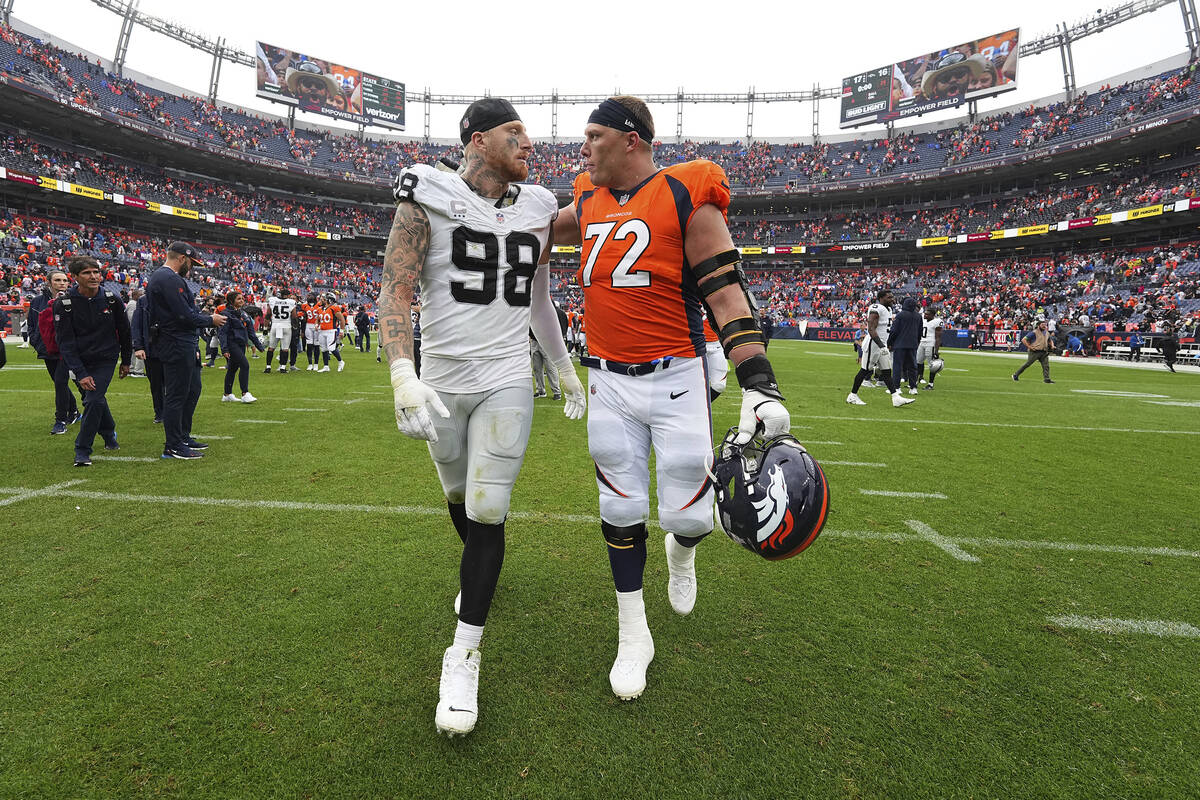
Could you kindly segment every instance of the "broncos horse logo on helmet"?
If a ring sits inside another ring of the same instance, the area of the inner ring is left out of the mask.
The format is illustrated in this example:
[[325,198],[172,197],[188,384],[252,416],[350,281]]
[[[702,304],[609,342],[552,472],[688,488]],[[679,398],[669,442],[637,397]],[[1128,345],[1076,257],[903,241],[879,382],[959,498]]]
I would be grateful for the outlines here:
[[721,445],[717,446],[710,476],[715,484],[718,523],[730,538],[747,549],[771,560],[781,560],[797,555],[810,545],[822,529],[828,512],[830,496],[828,484],[819,464],[793,436],[784,434],[767,439],[756,438],[744,445],[733,444],[737,429],[732,427]]

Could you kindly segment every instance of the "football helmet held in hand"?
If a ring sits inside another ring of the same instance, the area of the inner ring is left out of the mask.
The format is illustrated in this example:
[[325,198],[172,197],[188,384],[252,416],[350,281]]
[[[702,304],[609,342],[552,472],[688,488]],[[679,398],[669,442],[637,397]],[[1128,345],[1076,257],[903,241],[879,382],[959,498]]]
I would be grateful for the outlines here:
[[932,360],[929,366],[929,374],[931,378],[940,372],[944,367],[944,362],[940,357]]
[[718,524],[733,541],[769,560],[781,560],[797,555],[813,542],[823,527],[829,507],[830,497],[828,484],[819,464],[792,435],[784,433],[767,439],[756,438],[745,444],[736,444],[737,429],[732,427],[724,440],[716,449],[710,475],[715,485]]

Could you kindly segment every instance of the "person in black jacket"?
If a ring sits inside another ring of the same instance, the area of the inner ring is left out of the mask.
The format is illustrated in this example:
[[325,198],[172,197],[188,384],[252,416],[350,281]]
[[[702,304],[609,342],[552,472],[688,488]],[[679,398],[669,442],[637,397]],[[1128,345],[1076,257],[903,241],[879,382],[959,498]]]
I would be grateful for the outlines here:
[[891,392],[900,391],[900,382],[902,377],[908,381],[910,388],[910,394],[917,394],[916,350],[920,342],[923,326],[923,319],[917,311],[917,304],[914,298],[908,297],[903,300],[901,311],[892,322],[887,341],[888,349],[893,353],[893,369],[891,375]]
[[370,332],[370,318],[363,306],[359,305],[354,319],[354,323],[357,330],[357,334],[356,345],[360,352],[367,352],[371,349]]
[[1174,366],[1176,362],[1179,344],[1178,336],[1169,324],[1164,327],[1164,336],[1158,340],[1158,345],[1163,356],[1164,364],[1172,373],[1176,372]]
[[163,399],[162,414],[165,438],[163,458],[192,459],[201,458],[207,445],[191,437],[192,417],[201,393],[201,375],[197,337],[200,329],[211,326],[221,327],[227,319],[219,313],[203,314],[196,309],[194,295],[185,278],[193,266],[205,263],[203,256],[193,245],[177,240],[168,245],[165,264],[150,275],[144,300],[147,306],[150,356],[161,360],[163,372]]
[[[242,292],[232,289],[226,296],[226,324],[217,330],[222,354],[227,363],[222,402],[236,402],[251,403],[257,400],[249,391],[249,364],[245,354],[246,345],[251,341],[260,353],[265,349],[254,330],[254,322],[244,310],[245,302]],[[241,393],[240,397],[233,395],[232,390],[235,373],[238,377]]]
[[75,443],[74,467],[91,466],[92,447],[97,432],[103,438],[106,450],[119,450],[114,421],[106,400],[106,392],[120,357],[119,377],[123,379],[129,374],[132,351],[130,328],[123,303],[113,292],[101,289],[102,278],[98,262],[89,256],[76,256],[69,260],[68,267],[77,285],[53,302],[55,334],[62,358],[84,391],[84,414]]
[[62,361],[56,342],[52,350],[41,334],[40,325],[42,313],[52,314],[50,307],[54,299],[66,293],[70,286],[70,280],[66,272],[54,268],[47,273],[45,286],[40,294],[31,301],[29,316],[30,342],[37,354],[38,359],[42,360],[55,386],[55,421],[51,431],[52,436],[67,433],[67,426],[81,419],[74,393],[71,389],[68,371]]

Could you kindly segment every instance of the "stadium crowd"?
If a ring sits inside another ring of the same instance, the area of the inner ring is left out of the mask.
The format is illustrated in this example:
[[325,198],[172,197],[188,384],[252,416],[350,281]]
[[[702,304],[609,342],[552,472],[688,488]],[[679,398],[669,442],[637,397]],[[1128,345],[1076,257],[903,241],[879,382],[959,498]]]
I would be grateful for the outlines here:
[[[966,329],[982,327],[1016,328],[1043,313],[1066,322],[1081,320],[1151,331],[1166,321],[1190,330],[1200,323],[1200,244],[1192,243],[1183,246],[1075,254],[1056,259],[1014,259],[940,267],[848,269],[796,269],[774,264],[766,268],[750,267],[749,276],[760,303],[779,325],[858,327],[875,292],[884,285],[893,288],[899,296],[915,296],[938,307],[950,326]],[[149,271],[163,259],[168,242],[165,238],[89,225],[77,225],[26,216],[4,209],[0,211],[0,289],[28,298],[40,287],[46,268],[59,267],[73,254],[91,255],[101,262],[106,287],[124,293],[143,286]],[[208,247],[213,263],[190,276],[198,298],[219,297],[231,289],[243,290],[251,304],[263,301],[271,289],[286,286],[301,294],[334,292],[342,302],[372,308],[379,292],[380,266],[366,259],[309,257],[258,248]],[[582,307],[574,269],[555,265],[552,292],[564,309],[576,310]]]
[[[663,165],[700,156],[723,164],[735,189],[781,191],[811,185],[935,169],[1010,153],[1017,153],[1104,131],[1197,102],[1194,83],[1196,60],[1177,70],[1080,95],[1071,101],[1006,112],[928,132],[832,143],[656,142],[656,160]],[[0,72],[16,78],[48,84],[80,105],[134,118],[204,142],[328,171],[332,177],[359,174],[386,186],[403,165],[459,155],[459,147],[389,139],[365,139],[328,130],[288,129],[281,121],[189,96],[177,97],[109,73],[89,59],[0,25]],[[578,142],[538,143],[530,163],[530,179],[564,193],[580,169]]]

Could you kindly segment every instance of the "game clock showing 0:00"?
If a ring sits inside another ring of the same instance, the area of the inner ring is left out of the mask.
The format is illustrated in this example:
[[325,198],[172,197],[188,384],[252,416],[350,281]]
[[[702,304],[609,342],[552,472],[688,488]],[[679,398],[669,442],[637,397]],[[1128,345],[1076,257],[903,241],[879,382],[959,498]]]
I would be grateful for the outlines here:
[[841,100],[841,122],[845,123],[863,117],[873,120],[877,115],[888,110],[890,99],[891,81],[893,69],[892,64],[875,70],[844,79]]

